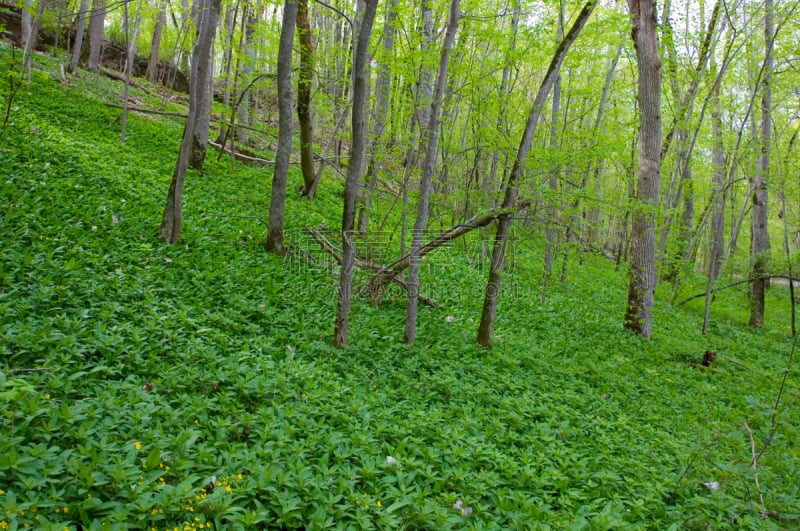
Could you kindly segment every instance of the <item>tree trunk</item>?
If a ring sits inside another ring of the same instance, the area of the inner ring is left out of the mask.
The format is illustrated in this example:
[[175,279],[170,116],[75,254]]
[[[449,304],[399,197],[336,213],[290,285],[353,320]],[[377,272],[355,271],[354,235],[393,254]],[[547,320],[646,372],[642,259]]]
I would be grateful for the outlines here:
[[[584,6],[564,39],[558,46],[544,78],[536,95],[524,132],[513,167],[506,183],[504,198],[502,208],[513,208],[516,204],[519,185],[524,172],[525,163],[532,144],[538,121],[547,97],[569,49],[579,34],[589,17],[598,0],[589,0]],[[489,276],[485,293],[482,313],[476,341],[482,346],[489,347],[491,343],[501,282],[501,275],[505,258],[505,249],[513,217],[510,213],[499,218],[492,253]]]
[[72,58],[69,66],[69,70],[72,74],[76,73],[82,49],[85,32],[87,13],[89,9],[89,0],[81,0],[79,13],[77,15],[77,24],[74,44]]
[[200,103],[206,96],[205,92],[209,89],[207,81],[211,65],[211,51],[220,9],[221,0],[204,0],[203,18],[206,22],[200,25],[201,31],[195,44],[192,56],[190,79],[189,110],[181,144],[178,160],[175,167],[168,195],[165,209],[159,233],[160,238],[167,242],[173,244],[179,242],[182,220],[182,200],[183,186],[187,170],[194,137],[193,133],[197,122],[198,115],[202,110]]
[[158,10],[156,17],[151,44],[150,54],[147,67],[146,76],[151,83],[157,83],[159,74],[158,68],[160,52],[160,48],[165,20],[165,6],[163,1],[159,1]]
[[712,181],[714,193],[713,204],[713,216],[711,230],[711,246],[708,267],[708,276],[712,279],[717,279],[720,275],[724,258],[724,241],[726,192],[727,188],[724,183],[726,171],[725,164],[725,154],[722,131],[722,110],[719,97],[719,85],[717,84],[713,90],[712,126],[714,171]]
[[[198,113],[192,135],[192,147],[189,160],[189,167],[199,171],[203,168],[209,136],[210,124],[210,118],[213,96],[213,53],[211,53],[208,66],[203,72],[204,78],[198,79],[198,83],[205,83],[205,88],[202,92],[202,99],[198,100]],[[212,36],[211,49],[213,49],[213,38],[219,18],[219,11],[212,19],[208,15],[207,2],[212,0],[201,0],[200,9],[196,14],[198,18],[198,40],[201,34],[208,34],[209,30],[205,26],[212,23],[215,27],[210,31]]]
[[773,65],[773,0],[765,0],[764,8],[765,12],[764,19],[765,55],[762,89],[760,136],[761,134],[760,150],[753,182],[753,201],[751,230],[752,240],[751,251],[752,271],[751,275],[754,279],[750,292],[750,310],[749,325],[762,328],[764,322],[765,302],[765,290],[768,280],[764,278],[766,274],[769,248],[767,216],[768,200],[768,187],[770,168],[771,112],[772,98],[771,81]]
[[21,11],[20,21],[21,27],[21,33],[20,44],[23,50],[26,50],[32,37],[33,7],[33,0],[25,0],[24,4]]
[[632,18],[632,36],[636,52],[638,71],[638,99],[640,114],[639,123],[637,204],[632,217],[631,259],[629,269],[629,287],[627,305],[624,318],[624,327],[648,339],[651,335],[652,313],[657,276],[655,264],[655,234],[656,226],[655,211],[659,204],[661,147],[661,65],[656,34],[656,17],[655,0],[628,0]]
[[308,0],[299,0],[296,22],[300,46],[300,63],[298,81],[298,101],[297,110],[300,129],[300,151],[301,167],[304,183],[304,194],[310,199],[314,199],[309,194],[315,180],[313,164],[313,125],[311,107],[315,48],[312,39],[312,33],[308,13]]
[[397,0],[392,0],[387,11],[383,35],[383,55],[380,60],[375,92],[376,108],[373,118],[374,127],[371,142],[372,149],[367,155],[369,159],[366,178],[367,184],[362,207],[359,212],[358,227],[359,234],[365,235],[368,229],[369,217],[383,155],[376,152],[384,142],[384,133],[389,104],[392,77],[390,71],[388,62],[392,54],[394,46],[394,41]]
[[348,334],[353,272],[355,258],[354,237],[356,203],[365,144],[366,101],[369,88],[367,72],[369,43],[378,2],[378,0],[367,0],[360,26],[353,64],[353,70],[352,131],[351,156],[346,180],[342,224],[342,262],[333,345],[339,348],[346,343]]
[[268,231],[265,247],[268,251],[273,251],[282,255],[284,251],[284,227],[286,191],[293,140],[293,132],[292,59],[293,43],[298,7],[298,0],[285,0],[279,46],[277,72],[279,127],[278,145],[276,156],[271,191],[268,224]]
[[92,0],[92,11],[90,15],[88,36],[89,42],[89,51],[86,65],[86,69],[92,72],[97,72],[101,63],[104,34],[104,28],[106,9],[106,5],[105,0]]
[[[545,300],[549,281],[552,275],[553,259],[555,253],[556,227],[558,215],[558,210],[556,197],[558,189],[558,182],[559,170],[555,165],[550,170],[550,176],[548,180],[548,186],[551,196],[547,198],[547,211],[549,218],[545,221],[546,225],[545,231],[546,247],[544,258],[544,272],[542,282],[541,297],[542,303]],[[559,145],[558,134],[558,117],[560,110],[561,76],[557,72],[553,85],[552,107],[551,112],[550,143],[551,150],[555,152]],[[563,36],[565,9],[565,1],[561,0],[559,8],[559,15],[556,44],[560,42]]]
[[420,186],[417,215],[411,243],[411,256],[408,277],[406,320],[404,334],[404,342],[410,345],[414,342],[416,329],[419,285],[419,271],[420,253],[423,237],[427,224],[433,175],[435,168],[442,104],[447,76],[449,58],[455,39],[459,18],[459,0],[451,0],[450,13],[438,69],[427,129],[427,143]]

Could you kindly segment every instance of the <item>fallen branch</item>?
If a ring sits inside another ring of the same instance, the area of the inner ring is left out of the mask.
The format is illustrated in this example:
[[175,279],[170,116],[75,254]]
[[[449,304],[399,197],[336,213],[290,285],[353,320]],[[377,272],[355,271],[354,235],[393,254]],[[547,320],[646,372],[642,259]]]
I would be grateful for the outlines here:
[[[305,227],[306,230],[319,245],[341,265],[342,259],[340,252],[317,230],[311,227]],[[358,258],[356,258],[355,265],[364,269],[368,269],[374,271],[381,271],[385,268],[381,266]],[[418,298],[422,303],[430,307],[435,307],[437,302],[419,293]],[[403,288],[407,290],[407,283],[399,277],[394,277],[389,280],[399,285]]]
[[[123,82],[127,82],[126,81],[125,77],[114,73],[104,68],[100,68],[99,70],[102,74],[111,79]],[[147,88],[133,81],[129,81],[129,85],[141,90],[147,94],[152,96],[153,92]]]
[[[240,160],[248,162],[258,163],[263,165],[274,164],[275,160],[270,160],[257,157],[252,154],[246,154],[238,150],[233,152],[234,157]],[[231,149],[223,146],[210,140],[209,139],[208,144],[226,153],[231,154]]]
[[[500,216],[513,214],[514,208],[495,208],[485,213],[474,216],[465,222],[445,231],[422,247],[420,251],[420,259],[437,248],[462,236],[474,230],[488,225]],[[360,291],[360,295],[368,295],[376,306],[380,304],[387,285],[410,265],[411,255],[407,254],[394,262],[380,269]]]
[[[766,275],[768,276],[757,277],[740,280],[721,287],[712,289],[710,293],[714,293],[739,285],[752,282],[756,280],[771,279],[784,279],[792,282],[796,282],[800,283],[800,279],[783,275]],[[676,306],[681,306],[686,303],[699,298],[707,296],[705,291],[703,292],[689,297],[677,303]]]
[[[186,119],[187,115],[183,113],[165,111],[161,111],[129,106],[128,109],[130,111],[142,113],[147,114],[152,114],[168,116],[178,117]],[[105,105],[115,108],[123,109],[123,106],[111,103],[106,102]]]

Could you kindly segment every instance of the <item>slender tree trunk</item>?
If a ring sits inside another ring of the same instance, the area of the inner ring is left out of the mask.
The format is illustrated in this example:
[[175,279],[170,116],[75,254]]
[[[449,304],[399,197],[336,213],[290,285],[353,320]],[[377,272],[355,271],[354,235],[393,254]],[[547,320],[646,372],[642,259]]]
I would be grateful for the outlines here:
[[760,153],[753,182],[753,200],[751,232],[752,236],[751,256],[753,280],[750,291],[750,312],[749,325],[756,327],[762,327],[764,323],[766,278],[769,247],[767,218],[768,198],[768,186],[770,170],[771,114],[772,96],[771,83],[773,63],[773,41],[774,37],[773,20],[773,0],[765,0],[764,13],[765,58],[762,85]]
[[369,41],[377,8],[378,0],[367,0],[359,30],[353,65],[354,79],[352,113],[352,132],[351,155],[346,182],[342,224],[342,266],[340,276],[337,311],[333,343],[337,348],[347,343],[351,298],[353,270],[355,259],[354,237],[356,202],[365,147],[366,100],[369,88],[367,74]]
[[722,131],[722,110],[719,97],[719,84],[713,90],[712,130],[713,142],[713,154],[714,170],[712,181],[714,190],[713,209],[713,215],[711,231],[711,247],[708,268],[708,276],[712,279],[717,279],[720,275],[724,257],[725,208],[727,188],[724,183],[726,171],[725,164],[725,154]]
[[208,75],[211,65],[211,51],[219,14],[221,0],[205,0],[202,18],[207,19],[207,23],[199,25],[202,29],[195,44],[192,57],[190,77],[189,111],[180,148],[179,156],[174,171],[168,195],[159,235],[165,242],[173,244],[179,242],[182,220],[182,202],[183,186],[187,170],[194,137],[193,133],[197,120],[198,113],[202,112],[200,103],[206,97],[205,93],[209,88],[207,83]]
[[[240,48],[244,50],[243,61],[239,64],[234,78],[233,91],[236,95],[239,86],[245,85],[245,92],[238,95],[239,99],[236,108],[236,118],[241,125],[248,128],[252,122],[251,111],[252,103],[254,99],[249,86],[257,59],[255,36],[256,25],[258,21],[258,14],[255,9],[245,4],[242,15],[242,31]],[[236,128],[232,127],[231,131],[241,144],[249,144],[248,130],[244,128]],[[239,77],[243,79],[239,83]]]
[[300,129],[300,151],[301,167],[304,183],[304,193],[310,199],[314,198],[308,194],[315,180],[313,164],[313,125],[311,108],[315,45],[312,40],[312,33],[308,13],[308,0],[299,0],[297,16],[297,28],[300,45],[300,62],[298,82],[298,101],[297,110]]
[[374,127],[372,135],[371,152],[367,154],[369,161],[367,167],[366,184],[366,190],[362,207],[359,212],[358,227],[359,234],[366,235],[369,222],[369,217],[380,168],[383,158],[382,154],[376,152],[384,142],[385,125],[388,113],[392,79],[388,62],[393,52],[396,14],[395,10],[398,4],[398,0],[392,0],[387,11],[383,35],[383,55],[379,64],[375,93],[376,105],[373,121]]
[[419,287],[419,273],[420,251],[425,230],[430,206],[430,197],[433,185],[432,180],[435,167],[442,105],[450,55],[457,31],[459,16],[459,0],[451,0],[450,13],[438,69],[427,129],[427,144],[420,187],[417,216],[412,236],[411,251],[411,258],[408,276],[406,320],[404,334],[404,342],[410,345],[414,342],[416,329]]
[[636,52],[638,71],[638,95],[640,115],[639,124],[637,205],[633,212],[632,225],[631,260],[629,268],[629,290],[624,322],[624,327],[648,339],[651,335],[652,313],[657,276],[655,264],[655,234],[656,226],[655,211],[659,203],[661,147],[661,64],[656,33],[656,17],[655,0],[628,0],[632,18],[632,36]]
[[273,251],[279,254],[284,254],[284,233],[285,201],[289,167],[292,149],[294,128],[292,116],[293,110],[292,81],[292,62],[293,44],[298,6],[298,0],[285,0],[279,46],[277,71],[278,97],[279,129],[278,146],[276,154],[270,200],[270,205],[268,221],[268,231],[265,247],[268,251]]
[[154,27],[149,59],[146,74],[148,80],[152,83],[157,83],[159,74],[159,60],[161,43],[165,21],[165,6],[163,0],[159,0],[158,10]]
[[79,11],[77,15],[77,24],[72,56],[69,68],[70,73],[75,74],[77,70],[82,48],[85,33],[87,13],[89,9],[89,0],[81,0]]
[[[558,182],[559,170],[555,165],[550,170],[550,176],[548,180],[548,186],[551,196],[547,199],[549,219],[546,220],[545,237],[547,243],[544,258],[544,270],[541,293],[541,299],[544,303],[549,281],[552,274],[555,241],[557,233],[556,226],[558,219],[558,212],[556,196],[558,189]],[[553,85],[552,107],[551,112],[550,143],[551,150],[555,152],[559,145],[558,132],[558,118],[561,100],[561,76],[557,72]],[[565,1],[561,0],[559,8],[559,15],[556,44],[560,42],[563,38],[564,19],[566,6]]]
[[88,36],[89,44],[89,51],[86,65],[86,69],[92,72],[98,72],[102,58],[102,54],[106,8],[106,4],[105,0],[92,0],[92,11],[90,15]]
[[[515,208],[518,195],[518,190],[524,171],[525,163],[532,144],[538,121],[547,97],[569,49],[579,34],[589,17],[598,0],[590,0],[584,6],[564,39],[558,46],[544,78],[536,95],[532,109],[528,118],[515,161],[506,184],[502,208]],[[489,276],[485,293],[482,313],[476,341],[482,346],[489,347],[492,339],[497,305],[501,283],[501,276],[505,258],[505,250],[510,231],[513,215],[508,214],[498,218],[498,224],[493,247]]]

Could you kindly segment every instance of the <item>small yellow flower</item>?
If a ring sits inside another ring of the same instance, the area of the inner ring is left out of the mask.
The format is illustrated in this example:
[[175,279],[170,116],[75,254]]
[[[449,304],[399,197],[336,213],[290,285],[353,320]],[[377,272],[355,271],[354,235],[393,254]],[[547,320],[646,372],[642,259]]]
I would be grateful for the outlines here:
[[0,528],[3,529],[7,529],[8,527],[8,523],[4,521],[0,521]]
[[4,495],[5,493],[5,491],[1,489],[0,490],[0,495]]
[[50,394],[46,394],[45,397],[46,400],[50,400],[51,399],[51,395]]
[[380,500],[378,500],[376,504],[378,508],[379,507],[382,507],[382,504]]
[[241,481],[243,479],[243,475],[240,473],[238,474],[237,475],[237,480]]
[[225,487],[226,492],[228,492],[228,493],[232,492],[232,489],[229,485]]
[[136,441],[134,445],[134,446],[137,451],[140,450],[141,450],[142,446],[140,442],[138,441]]
[[63,511],[65,514],[69,512],[69,509],[66,505],[63,509]]

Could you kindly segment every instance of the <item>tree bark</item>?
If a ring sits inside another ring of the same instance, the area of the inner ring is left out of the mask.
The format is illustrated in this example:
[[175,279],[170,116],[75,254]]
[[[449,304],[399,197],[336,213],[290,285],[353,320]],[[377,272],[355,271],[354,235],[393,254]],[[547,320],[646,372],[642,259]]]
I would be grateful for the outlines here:
[[158,10],[154,27],[152,41],[146,74],[147,80],[155,84],[158,80],[159,73],[158,69],[161,41],[163,33],[163,29],[165,22],[165,6],[163,0],[158,3]]
[[726,192],[727,188],[724,183],[726,171],[725,164],[725,151],[722,132],[722,110],[719,97],[719,84],[713,88],[712,115],[713,156],[714,170],[712,181],[714,191],[713,208],[713,216],[711,230],[711,245],[708,268],[708,276],[712,279],[718,278],[721,272],[724,256],[724,241]]
[[[553,259],[555,253],[556,227],[558,212],[556,197],[558,186],[559,169],[555,165],[550,170],[550,176],[548,180],[548,186],[551,196],[547,198],[547,212],[549,217],[546,221],[545,235],[546,241],[546,248],[544,258],[544,272],[542,282],[541,297],[542,303],[545,300],[549,281],[552,275]],[[554,153],[559,146],[558,131],[558,116],[560,111],[561,77],[557,72],[553,85],[550,132],[550,148]],[[566,6],[564,1],[560,0],[556,44],[563,40],[564,19]]]
[[766,274],[769,248],[767,219],[768,199],[768,187],[770,167],[771,117],[772,94],[771,83],[773,64],[773,43],[774,39],[773,16],[773,0],[765,0],[764,14],[765,57],[762,84],[761,118],[760,131],[760,152],[752,185],[753,191],[752,198],[753,202],[751,232],[751,250],[752,272],[751,276],[754,280],[750,292],[750,310],[749,325],[755,327],[762,327],[764,322],[765,304],[765,291],[768,279],[763,278]]
[[638,100],[640,112],[639,124],[637,204],[632,215],[632,226],[631,259],[629,269],[629,287],[627,305],[624,318],[624,327],[648,339],[651,335],[652,313],[656,283],[655,250],[656,211],[659,202],[661,147],[661,65],[656,34],[656,17],[655,0],[628,0],[632,21],[632,36],[636,53],[638,69]]
[[312,33],[308,13],[308,0],[299,0],[297,16],[297,28],[300,45],[300,63],[298,81],[298,101],[297,110],[300,129],[300,151],[301,167],[304,183],[304,193],[310,200],[314,197],[308,193],[316,188],[312,186],[315,180],[313,162],[313,125],[311,108],[312,100],[312,84],[313,80],[315,47],[312,38]]
[[102,51],[104,35],[104,28],[106,9],[106,5],[105,0],[92,0],[92,11],[90,15],[88,36],[89,42],[89,51],[86,65],[86,69],[92,72],[98,72],[102,57]]
[[[198,102],[198,112],[192,135],[192,147],[189,160],[189,167],[198,171],[202,170],[205,160],[210,128],[210,118],[213,95],[213,54],[210,53],[207,66],[202,71],[203,79],[197,79],[198,83],[205,83],[205,89],[199,94],[203,97]],[[210,0],[201,0],[201,8],[196,14],[198,22],[198,39],[203,35],[211,35],[210,51],[213,49],[213,39],[219,19],[219,7],[213,19],[209,15],[207,4]],[[213,23],[213,27],[210,31],[206,26]]]
[[79,11],[77,15],[77,24],[74,44],[72,58],[69,66],[69,70],[72,74],[76,73],[81,53],[85,33],[87,13],[89,9],[89,0],[81,0]]
[[[584,6],[564,39],[558,46],[544,78],[536,95],[532,109],[529,115],[514,164],[506,184],[502,208],[512,209],[516,205],[519,185],[524,172],[525,163],[531,147],[539,118],[550,90],[570,47],[579,34],[597,3],[597,0],[589,0]],[[489,276],[485,293],[482,313],[476,341],[482,346],[489,347],[491,343],[501,282],[501,276],[505,258],[505,249],[513,218],[510,213],[499,217],[492,253]]]
[[366,101],[369,88],[367,72],[369,43],[377,7],[378,0],[367,0],[360,25],[353,64],[352,137],[350,162],[346,180],[342,224],[342,261],[333,344],[337,348],[342,346],[347,342],[351,302],[353,268],[355,259],[354,236],[356,204],[365,145]]
[[393,52],[394,41],[397,0],[392,0],[388,8],[383,34],[383,55],[380,60],[379,64],[375,90],[376,108],[373,118],[374,127],[371,142],[371,151],[368,155],[369,161],[367,165],[366,188],[362,207],[359,212],[358,227],[359,234],[365,235],[368,229],[370,212],[383,156],[376,152],[384,142],[384,134],[389,104],[392,78],[388,62]]
[[202,29],[195,44],[192,56],[190,80],[189,109],[187,120],[182,139],[178,160],[175,167],[159,232],[160,239],[172,244],[179,242],[182,219],[182,201],[183,187],[188,166],[198,115],[202,111],[200,103],[206,97],[205,93],[209,88],[206,82],[211,64],[211,51],[219,14],[221,0],[205,0],[203,18],[207,19],[207,24],[201,24]]
[[285,0],[279,46],[277,72],[279,125],[278,142],[271,190],[267,237],[265,245],[266,250],[284,254],[284,227],[286,191],[293,140],[293,130],[292,61],[293,43],[298,7],[298,0]]
[[404,342],[410,345],[414,342],[416,329],[419,285],[419,267],[422,239],[426,228],[432,189],[432,179],[435,168],[442,104],[447,76],[449,58],[455,39],[459,18],[459,0],[451,0],[450,13],[438,69],[427,129],[427,142],[418,202],[417,216],[412,236],[410,265],[408,276],[406,319],[404,334]]

